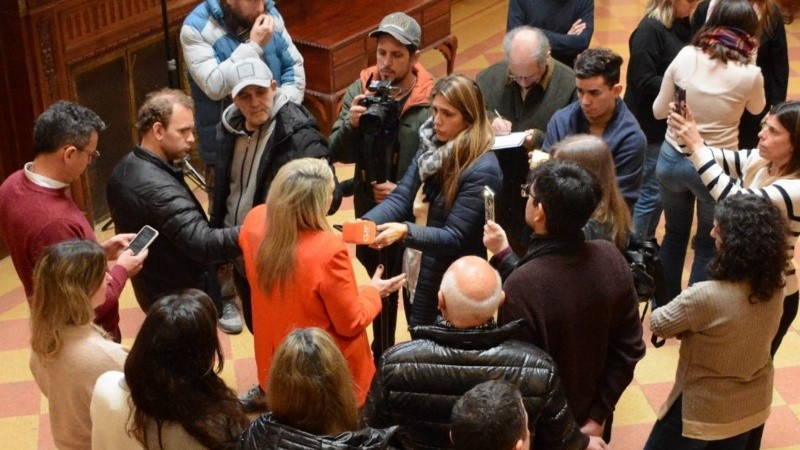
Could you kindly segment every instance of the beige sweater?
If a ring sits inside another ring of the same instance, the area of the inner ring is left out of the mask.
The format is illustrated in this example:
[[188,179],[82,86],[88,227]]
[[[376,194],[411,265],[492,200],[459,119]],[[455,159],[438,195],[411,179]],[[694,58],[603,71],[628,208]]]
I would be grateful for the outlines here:
[[92,325],[67,328],[63,334],[62,350],[54,360],[41,359],[35,352],[31,352],[30,367],[37,384],[48,399],[52,434],[56,445],[60,449],[91,449],[91,432],[90,403],[96,380],[103,373],[110,370],[122,370],[128,351],[122,346],[104,338]]
[[720,440],[740,434],[764,423],[769,415],[773,382],[773,367],[770,355],[770,344],[777,330],[782,311],[783,289],[777,290],[770,301],[753,304],[747,299],[750,289],[748,282],[706,281],[694,285],[685,290],[669,304],[653,311],[650,321],[651,330],[657,335],[665,337],[680,336],[681,344],[675,383],[667,400],[659,412],[659,418],[663,418],[678,396],[682,394],[683,436],[702,440]]

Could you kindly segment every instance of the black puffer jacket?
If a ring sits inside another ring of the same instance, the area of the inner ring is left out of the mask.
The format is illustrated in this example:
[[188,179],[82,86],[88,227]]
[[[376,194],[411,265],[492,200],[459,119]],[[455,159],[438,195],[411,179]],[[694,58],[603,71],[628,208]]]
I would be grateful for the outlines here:
[[[328,142],[319,130],[314,118],[304,107],[287,101],[281,105],[275,104],[279,108],[274,117],[275,125],[272,135],[268,138],[258,166],[256,181],[256,188],[252,202],[253,206],[263,204],[270,186],[280,168],[292,160],[307,157],[329,159]],[[215,168],[215,178],[212,207],[210,213],[212,226],[216,228],[223,227],[226,211],[226,200],[230,193],[230,167],[237,138],[246,134],[243,130],[245,117],[235,105],[230,105],[225,111],[217,132],[217,139],[220,143]],[[337,187],[331,207],[331,214],[338,209],[342,197],[337,181]],[[331,164],[331,170],[336,172]]]
[[317,436],[282,424],[276,421],[271,414],[264,414],[257,419],[242,433],[237,446],[237,450],[349,450],[364,449],[369,450],[390,449],[388,442],[397,427],[382,429],[365,428],[356,432],[347,432],[334,436]]
[[568,406],[555,364],[545,352],[529,344],[510,339],[524,324],[520,320],[498,327],[493,324],[473,329],[457,329],[447,325],[422,326],[410,329],[413,340],[390,348],[382,357],[380,367],[374,378],[363,413],[366,423],[373,427],[399,426],[396,437],[407,449],[441,449],[452,448],[448,426],[452,409],[460,396],[479,383],[494,379],[505,379],[519,386],[528,415],[533,438],[532,449],[582,449],[588,445],[588,437],[581,433]]
[[238,243],[239,228],[212,229],[202,207],[185,182],[181,169],[167,164],[152,154],[137,146],[117,164],[107,184],[107,200],[117,233],[137,233],[144,224],[152,226],[160,233],[149,249],[149,254],[140,273],[131,279],[137,300],[145,311],[158,298],[179,289],[196,288],[208,291],[210,281],[206,269],[211,264],[233,259],[241,255]]

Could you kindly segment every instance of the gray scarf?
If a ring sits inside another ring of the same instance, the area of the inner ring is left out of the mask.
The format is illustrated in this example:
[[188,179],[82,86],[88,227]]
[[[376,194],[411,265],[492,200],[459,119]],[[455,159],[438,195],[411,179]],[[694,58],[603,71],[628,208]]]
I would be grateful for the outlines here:
[[433,126],[433,118],[428,118],[419,129],[420,141],[420,146],[419,155],[417,159],[419,170],[420,179],[424,182],[432,175],[436,174],[441,169],[444,159],[448,158],[452,155],[453,147],[453,140],[443,144],[436,138]]

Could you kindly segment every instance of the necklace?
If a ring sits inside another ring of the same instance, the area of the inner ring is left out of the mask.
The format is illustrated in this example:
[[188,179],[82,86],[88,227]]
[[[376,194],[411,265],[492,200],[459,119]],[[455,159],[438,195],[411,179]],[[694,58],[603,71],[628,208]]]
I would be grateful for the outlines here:
[[400,99],[407,95],[415,86],[417,81],[417,77],[415,76],[414,76],[412,84],[407,88],[401,89],[399,91],[394,97],[396,99]]

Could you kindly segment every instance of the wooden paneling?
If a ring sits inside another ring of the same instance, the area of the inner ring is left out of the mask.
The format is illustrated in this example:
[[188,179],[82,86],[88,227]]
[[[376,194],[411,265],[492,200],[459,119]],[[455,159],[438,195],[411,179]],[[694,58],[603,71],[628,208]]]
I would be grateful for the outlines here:
[[[33,158],[32,130],[36,117],[51,104],[60,99],[76,100],[77,93],[75,77],[82,67],[129,52],[163,36],[160,0],[0,0],[0,94],[3,98],[0,106],[0,182]],[[189,11],[196,6],[199,0],[168,0],[168,14],[170,27],[175,34]],[[71,186],[72,196],[90,220],[95,219],[88,180],[85,175]],[[121,146],[128,147],[134,142],[117,142]],[[104,101],[115,101],[112,96]]]

